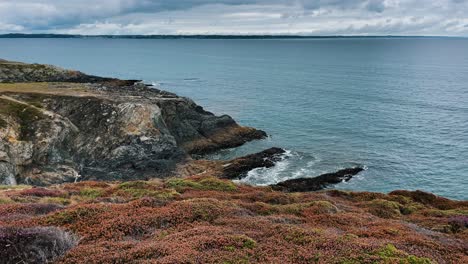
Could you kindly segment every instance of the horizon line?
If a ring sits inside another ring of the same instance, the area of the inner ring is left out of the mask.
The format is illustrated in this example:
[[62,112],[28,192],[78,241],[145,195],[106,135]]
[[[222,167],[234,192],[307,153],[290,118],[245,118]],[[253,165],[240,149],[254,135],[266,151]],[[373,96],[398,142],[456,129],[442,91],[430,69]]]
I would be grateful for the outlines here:
[[391,35],[393,34],[385,35],[312,35],[290,34],[99,34],[95,35],[77,34],[44,33],[4,33],[0,34],[0,38],[132,38],[136,39],[153,38],[231,38],[235,39],[262,38],[301,38],[305,39],[310,38],[468,38],[468,36],[454,36],[446,35],[448,36],[430,35]]

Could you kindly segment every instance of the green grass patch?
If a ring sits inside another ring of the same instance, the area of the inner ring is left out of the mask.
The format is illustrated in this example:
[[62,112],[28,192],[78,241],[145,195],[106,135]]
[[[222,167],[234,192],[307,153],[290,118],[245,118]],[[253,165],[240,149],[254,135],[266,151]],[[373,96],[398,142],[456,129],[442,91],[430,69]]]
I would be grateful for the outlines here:
[[372,214],[382,218],[388,219],[397,218],[402,215],[401,214],[400,209],[402,207],[399,203],[391,201],[389,201],[381,199],[376,199],[367,203],[367,207],[369,208],[369,212]]
[[33,187],[29,185],[0,185],[0,190],[17,190],[30,189]]
[[14,201],[8,198],[0,198],[0,205],[3,204],[9,204],[14,203]]
[[79,195],[83,197],[91,199],[95,199],[102,196],[104,193],[105,192],[101,189],[93,188],[85,188],[81,190],[80,191]]
[[429,264],[434,263],[430,260],[431,259],[418,257],[413,255],[409,255],[397,249],[394,245],[390,244],[387,244],[387,245],[376,251],[375,254],[379,256],[384,262],[385,263],[390,263],[413,264]]
[[340,258],[336,263],[345,264],[373,263],[387,263],[410,264],[430,264],[437,263],[430,260],[429,258],[419,257],[412,255],[407,254],[407,253],[397,249],[394,245],[388,244],[372,252],[363,254],[359,256],[355,257],[344,257]]
[[49,225],[56,225],[61,226],[75,223],[77,221],[85,221],[84,219],[92,217],[106,211],[108,209],[104,207],[100,208],[79,207],[72,209],[58,212],[48,216],[44,220],[44,222]]
[[314,238],[303,230],[295,228],[293,228],[285,235],[284,240],[285,240],[294,244],[304,246],[312,243],[316,240]]
[[31,94],[26,98],[24,98],[24,102],[25,101],[31,105],[32,105],[38,108],[43,108],[43,102],[46,97],[45,95],[39,94]]
[[0,98],[0,105],[3,105],[0,109],[0,115],[10,116],[16,119],[20,126],[20,140],[26,140],[34,134],[34,128],[30,125],[39,120],[47,118],[43,113],[36,108],[28,105]]
[[147,189],[152,187],[154,186],[145,181],[128,181],[130,182],[126,182],[119,184],[118,188],[123,190],[134,189]]
[[229,245],[224,246],[224,250],[232,252],[239,250],[249,249],[253,249],[257,246],[257,242],[251,238],[245,235],[236,235],[229,238],[232,239],[232,243]]
[[114,196],[122,196],[127,197],[129,196],[133,198],[138,198],[149,197],[161,199],[170,199],[179,194],[176,190],[172,189],[162,189],[155,185],[149,182],[143,181],[133,181],[127,182],[122,183],[117,187],[118,191],[114,193]]
[[433,209],[427,209],[429,210],[425,210],[421,211],[421,214],[425,216],[438,217],[448,217],[462,215],[468,215],[468,210],[458,209],[445,210]]

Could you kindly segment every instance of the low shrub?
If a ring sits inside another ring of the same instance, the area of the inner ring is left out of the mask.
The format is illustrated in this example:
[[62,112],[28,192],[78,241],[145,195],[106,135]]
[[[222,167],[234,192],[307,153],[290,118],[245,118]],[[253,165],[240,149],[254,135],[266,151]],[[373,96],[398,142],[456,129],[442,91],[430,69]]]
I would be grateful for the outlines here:
[[310,203],[310,207],[306,209],[310,212],[316,214],[333,214],[338,212],[339,210],[335,205],[328,201],[315,201]]
[[262,202],[255,202],[253,203],[241,203],[240,205],[244,208],[245,208],[254,213],[260,215],[269,215],[277,213],[278,208],[276,206],[272,205]]
[[464,215],[460,215],[460,216],[451,217],[448,223],[450,227],[450,231],[454,233],[458,233],[467,228],[468,228],[468,216]]
[[462,207],[468,208],[468,201],[453,201],[446,198],[437,196],[433,194],[417,190],[418,191],[412,191],[398,190],[390,193],[390,195],[396,195],[405,196],[410,198],[414,201],[419,203],[437,208],[443,210],[454,209]]
[[198,181],[191,179],[171,179],[166,182],[167,187],[176,189],[178,191],[185,191],[186,189],[201,190],[225,191],[233,191],[238,190],[236,186],[232,181],[223,180],[213,177],[206,177]]
[[231,181],[218,179],[219,178],[209,177],[205,178],[200,181],[199,182],[202,187],[203,190],[226,191],[235,191],[237,188],[235,184]]
[[149,197],[154,198],[165,200],[170,199],[180,194],[176,190],[172,189],[163,188],[155,183],[144,181],[133,181],[129,182],[125,182],[120,184],[112,194],[114,196],[120,196],[129,198],[133,199],[137,199],[145,197]]
[[7,204],[14,203],[14,201],[9,198],[4,198],[0,197],[0,205],[3,204]]
[[58,210],[63,209],[63,206],[58,205],[49,203],[49,204],[34,203],[32,204],[8,204],[0,206],[0,216],[3,216],[15,214],[38,215],[42,215],[50,213]]
[[[398,194],[392,195],[335,191],[293,194],[273,191],[269,188],[232,184],[231,182],[203,176],[195,176],[188,178],[169,179],[165,182],[145,181],[100,183],[95,181],[60,185],[50,190],[60,190],[68,195],[72,194],[71,198],[55,197],[20,196],[20,190],[7,190],[0,197],[22,197],[38,204],[0,203],[0,226],[33,227],[38,225],[64,228],[80,236],[81,243],[61,257],[48,260],[57,263],[354,263],[388,263],[427,264],[433,261],[439,263],[466,263],[466,221],[463,217],[467,209],[463,204],[455,201],[460,206],[444,210],[415,201],[410,197]],[[66,208],[61,205],[71,201],[73,205]],[[436,231],[447,232],[442,235]]]
[[381,199],[377,199],[369,202],[366,205],[370,213],[379,217],[388,219],[391,218],[396,218],[400,216],[401,216],[400,207],[401,206],[399,203],[385,200]]
[[420,214],[426,216],[441,218],[446,217],[451,217],[461,215],[467,215],[468,217],[468,210],[462,210],[454,209],[450,210],[430,209],[425,209],[427,210],[422,210],[421,209]]
[[307,231],[301,228],[291,227],[290,227],[286,233],[284,237],[284,240],[291,243],[304,246],[312,243],[315,242],[319,235],[317,232],[313,232]]
[[408,202],[410,203],[405,204],[400,207],[400,210],[401,214],[405,215],[409,215],[421,210],[422,210],[426,207],[425,206],[419,203],[412,202]]
[[80,189],[79,195],[86,198],[91,199],[95,199],[103,195],[104,193],[105,192],[101,189],[87,187],[81,190]]
[[81,191],[81,190],[89,188],[90,189],[96,189],[101,190],[108,189],[111,185],[104,182],[92,181],[82,181],[84,182],[71,183],[63,184],[62,186],[63,190],[67,191],[69,194],[74,195],[79,195]]
[[158,190],[136,189],[124,189],[126,190],[121,190],[113,193],[114,196],[119,196],[128,197],[133,199],[137,199],[145,197],[157,198],[162,199],[169,199],[179,194],[174,190],[170,190],[166,189]]
[[106,188],[110,186],[108,183],[100,181],[81,181],[83,182],[78,182],[73,184],[69,184],[70,186],[79,187],[99,188]]
[[25,196],[45,197],[63,197],[67,195],[63,192],[58,190],[53,190],[42,188],[33,188],[29,189],[21,190],[20,195]]
[[433,263],[430,259],[426,258],[421,258],[413,255],[409,255],[397,249],[394,245],[391,244],[387,244],[387,245],[379,249],[374,253],[379,256],[384,263],[390,263],[413,264],[431,264]]
[[179,213],[173,217],[176,218],[181,218],[177,221],[186,221],[190,222],[197,221],[203,221],[212,222],[223,214],[227,210],[229,205],[216,199],[204,198],[198,198],[194,199],[190,199],[181,201],[177,201],[168,206],[170,208]]
[[73,208],[57,212],[48,216],[41,221],[43,223],[49,225],[63,226],[75,223],[77,221],[84,221],[88,218],[92,217],[107,210],[107,207],[99,206],[89,205],[87,206],[80,206]]
[[150,189],[154,186],[149,183],[150,182],[144,181],[127,181],[129,182],[124,182],[120,184],[119,183],[118,189],[126,190],[141,189]]
[[48,263],[63,255],[77,244],[78,240],[74,235],[63,231],[55,227],[14,228],[0,228],[0,263]]
[[30,196],[24,196],[12,194],[9,194],[9,198],[13,201],[17,203],[34,203],[38,202],[41,198],[42,197]]
[[45,197],[39,200],[40,203],[50,204],[54,204],[63,205],[65,206],[70,204],[71,203],[70,199],[59,197]]

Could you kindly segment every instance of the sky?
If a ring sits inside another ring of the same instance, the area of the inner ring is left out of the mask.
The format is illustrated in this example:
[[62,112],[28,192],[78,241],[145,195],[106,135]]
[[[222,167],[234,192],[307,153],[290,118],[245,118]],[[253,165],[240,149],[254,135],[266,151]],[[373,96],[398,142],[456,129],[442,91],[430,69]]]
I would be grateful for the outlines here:
[[107,34],[117,35],[132,34],[284,34],[309,35],[411,35],[440,36],[468,36],[468,0],[5,0],[0,0],[0,33],[56,33],[94,35]]

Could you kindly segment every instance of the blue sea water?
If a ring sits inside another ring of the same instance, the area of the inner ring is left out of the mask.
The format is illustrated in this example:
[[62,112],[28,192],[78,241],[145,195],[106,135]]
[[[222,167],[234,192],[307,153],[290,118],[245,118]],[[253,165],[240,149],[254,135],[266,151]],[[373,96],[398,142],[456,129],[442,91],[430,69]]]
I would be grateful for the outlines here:
[[389,38],[377,39],[347,38],[341,39],[224,40],[190,39],[154,40],[106,39],[0,39],[0,58],[30,62],[47,63],[80,70],[92,74],[143,80],[175,93],[192,98],[208,110],[218,114],[229,114],[242,124],[265,130],[272,136],[267,140],[250,143],[240,148],[220,152],[211,157],[223,159],[258,151],[271,146],[279,146],[288,150],[288,156],[274,168],[251,171],[244,181],[253,184],[269,184],[295,177],[310,177],[354,165],[366,166],[368,170],[346,183],[338,184],[335,188],[386,192],[398,189],[418,189],[457,199],[468,200],[468,39],[444,38]]

